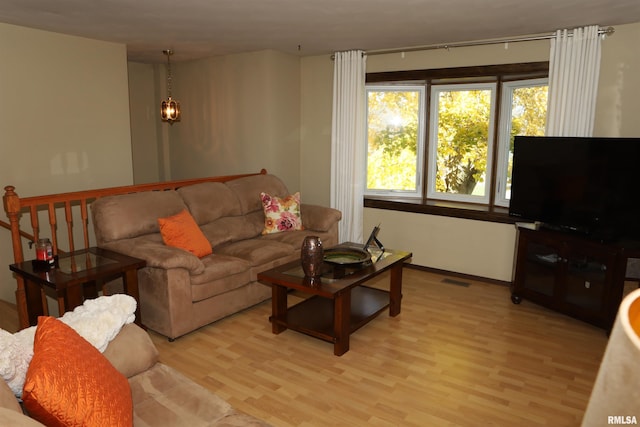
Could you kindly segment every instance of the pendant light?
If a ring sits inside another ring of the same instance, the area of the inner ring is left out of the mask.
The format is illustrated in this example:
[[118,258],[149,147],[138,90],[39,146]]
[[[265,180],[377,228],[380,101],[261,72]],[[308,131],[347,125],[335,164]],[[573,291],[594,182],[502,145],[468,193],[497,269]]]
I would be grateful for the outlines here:
[[162,101],[161,106],[161,117],[163,121],[169,122],[169,124],[173,124],[174,121],[179,121],[181,116],[180,105],[179,101],[172,99],[171,93],[172,85],[172,81],[170,57],[173,53],[173,51],[169,49],[167,50],[163,50],[163,52],[167,57],[167,88],[168,98]]

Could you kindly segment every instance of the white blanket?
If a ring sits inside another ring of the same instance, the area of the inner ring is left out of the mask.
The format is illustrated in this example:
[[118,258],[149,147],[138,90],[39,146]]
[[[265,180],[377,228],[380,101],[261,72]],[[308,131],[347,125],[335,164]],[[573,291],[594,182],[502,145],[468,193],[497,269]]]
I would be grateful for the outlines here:
[[[60,320],[71,327],[102,353],[110,342],[125,324],[132,323],[135,319],[136,302],[133,297],[123,294],[115,294],[110,296],[102,296],[95,299],[86,300],[82,306],[76,307],[73,311],[65,313]],[[7,331],[0,329],[0,374],[7,383],[17,397],[21,397],[28,366],[33,355],[33,346],[36,328],[33,326],[12,334]]]

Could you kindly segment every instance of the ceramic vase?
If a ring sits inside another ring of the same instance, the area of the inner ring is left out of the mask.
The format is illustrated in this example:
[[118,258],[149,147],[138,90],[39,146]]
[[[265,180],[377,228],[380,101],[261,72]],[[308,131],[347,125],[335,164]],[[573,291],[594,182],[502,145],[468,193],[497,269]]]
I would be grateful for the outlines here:
[[323,261],[324,253],[322,243],[319,237],[315,236],[306,236],[301,247],[301,266],[306,277],[315,278],[320,277]]

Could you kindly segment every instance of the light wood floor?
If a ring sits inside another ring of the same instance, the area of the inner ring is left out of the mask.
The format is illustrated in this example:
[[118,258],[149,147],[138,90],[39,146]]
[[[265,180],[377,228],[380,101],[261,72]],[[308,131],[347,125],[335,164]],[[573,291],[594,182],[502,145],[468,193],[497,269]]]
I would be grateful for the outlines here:
[[[150,333],[161,354],[161,360],[227,400],[238,409],[278,426],[574,426],[580,423],[607,341],[603,330],[546,309],[525,300],[519,305],[511,304],[508,287],[469,280],[469,287],[444,282],[445,276],[405,268],[402,312],[396,319],[383,314],[352,335],[350,351],[340,357],[334,356],[331,344],[291,331],[273,336],[267,319],[270,313],[269,301],[203,328],[171,343],[159,335]],[[375,286],[386,286],[389,277],[383,276]]]
[[12,333],[16,332],[19,328],[16,305],[0,299],[0,328]]

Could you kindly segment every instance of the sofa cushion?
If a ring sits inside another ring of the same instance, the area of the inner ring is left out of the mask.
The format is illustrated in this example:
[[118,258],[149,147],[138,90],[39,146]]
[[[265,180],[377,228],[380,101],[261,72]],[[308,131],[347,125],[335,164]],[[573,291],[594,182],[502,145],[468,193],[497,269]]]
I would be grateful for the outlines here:
[[191,277],[191,285],[198,285],[241,273],[246,271],[250,268],[250,264],[245,260],[235,257],[223,254],[219,254],[215,253],[202,259],[205,269],[202,274]]
[[232,180],[225,183],[236,195],[240,204],[241,210],[241,215],[258,210],[262,210],[262,205],[260,197],[260,192],[265,192],[273,196],[284,197],[290,194],[284,183],[277,177],[273,175],[266,174],[262,175],[255,175]]
[[[10,409],[17,412],[22,413],[20,406],[18,402],[14,393],[4,380],[0,380],[0,408],[5,408]],[[0,426],[6,424],[0,424]]]
[[96,200],[91,204],[91,208],[96,239],[98,246],[116,240],[135,237],[160,231],[157,219],[176,214],[187,207],[176,191],[147,191],[130,194],[103,197]]
[[159,354],[148,333],[134,323],[131,323],[124,326],[113,340],[109,344],[103,353],[106,359],[122,374],[128,378],[140,373],[152,367],[158,360]]
[[161,233],[163,240],[166,245],[176,247],[190,252],[200,258],[212,253],[212,249],[211,245],[200,229],[192,216],[188,210],[184,209],[175,215],[163,218],[158,218]]
[[242,216],[226,217],[220,218],[209,223],[200,226],[204,234],[214,248],[214,252],[217,246],[227,243],[259,236],[262,230],[264,222],[263,214],[258,211],[254,213],[259,215],[259,225],[256,225],[256,221],[251,219],[256,215],[252,214]]
[[29,417],[25,415],[21,412],[17,412],[4,407],[0,407],[0,426],[23,427],[43,427],[44,425]]
[[263,207],[265,218],[264,228],[262,232],[263,235],[289,231],[295,231],[302,230],[303,226],[300,214],[300,192],[284,197],[271,196],[263,191],[260,195]]
[[250,268],[251,267],[247,261],[237,258],[225,255],[216,254],[203,258],[205,269],[202,274],[195,276],[191,276],[191,298],[193,302],[201,301],[246,285],[251,281]]
[[178,268],[183,268],[189,271],[190,274],[200,274],[204,269],[204,265],[198,257],[189,252],[173,247],[165,245],[160,234],[161,233],[157,233],[128,239],[124,239],[103,244],[101,247],[127,255],[145,260],[148,267],[165,269]]
[[269,425],[257,419],[234,410],[228,402],[191,380],[169,366],[159,363],[148,370],[131,378],[130,382],[134,404],[134,425],[159,427],[170,426],[228,426],[265,427]]
[[91,425],[132,426],[133,405],[129,385],[126,378],[114,368],[102,354],[68,325],[53,317],[41,316],[38,321],[34,342],[34,354],[28,369],[23,392],[24,405],[30,416],[46,425],[59,426],[80,426]]
[[179,188],[177,191],[184,201],[195,220],[199,225],[206,224],[223,217],[236,216],[240,215],[241,211],[239,201],[237,197],[231,189],[223,183],[219,182],[206,182]]
[[317,205],[305,204],[301,204],[301,216],[306,229],[321,231],[328,231],[341,220],[342,214],[339,210],[327,207]]
[[[279,233],[271,234],[260,237],[263,240],[278,242],[289,245],[293,248],[299,251],[301,248],[304,238],[308,236],[318,236],[322,242],[325,249],[329,247],[329,244],[334,245],[329,232],[321,232],[313,230],[303,230],[290,233]],[[328,245],[325,246],[325,241]]]
[[245,260],[252,266],[256,266],[266,264],[276,260],[290,256],[294,250],[292,246],[280,242],[262,239],[250,239],[236,242],[221,246],[216,249],[216,253],[227,255]]

